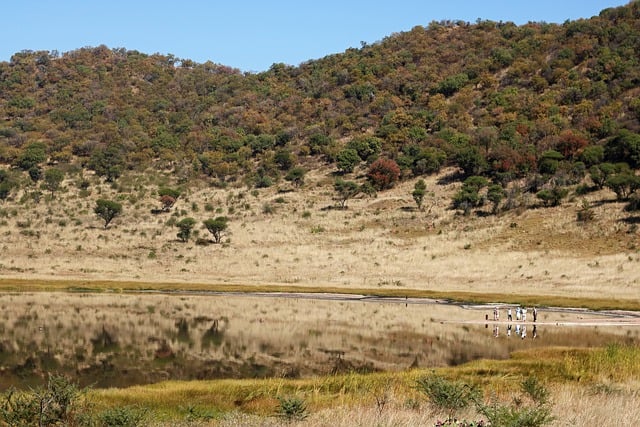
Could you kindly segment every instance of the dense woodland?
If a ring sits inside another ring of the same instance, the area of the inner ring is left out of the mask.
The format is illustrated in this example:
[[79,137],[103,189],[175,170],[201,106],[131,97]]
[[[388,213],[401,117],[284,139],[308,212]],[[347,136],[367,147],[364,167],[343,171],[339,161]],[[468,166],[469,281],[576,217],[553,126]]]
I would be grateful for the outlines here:
[[[544,205],[559,204],[570,188],[578,193],[608,187],[633,210],[638,208],[640,151],[640,1],[625,6],[603,10],[598,16],[557,24],[538,22],[519,26],[509,22],[432,22],[347,51],[294,66],[274,63],[266,73],[243,73],[227,66],[103,46],[81,48],[72,52],[21,51],[0,67],[0,200],[12,197],[19,188],[36,184],[53,191],[60,177],[72,178],[89,169],[111,182],[127,171],[172,170],[179,183],[202,177],[217,186],[238,185],[266,187],[285,180],[302,186],[305,172],[320,166],[360,183],[368,179],[379,192],[401,180],[437,173],[444,167],[458,166],[460,173],[451,178],[465,182],[452,204],[465,212],[489,200],[497,206],[514,192],[535,193]],[[367,174],[352,173],[369,168]]]

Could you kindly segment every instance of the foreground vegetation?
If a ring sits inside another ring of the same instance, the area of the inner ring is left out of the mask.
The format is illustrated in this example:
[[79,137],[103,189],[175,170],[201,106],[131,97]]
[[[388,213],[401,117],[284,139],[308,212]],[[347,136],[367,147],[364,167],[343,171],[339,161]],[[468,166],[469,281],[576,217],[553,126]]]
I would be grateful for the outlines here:
[[[64,420],[65,425],[273,425],[283,422],[307,425],[371,425],[430,425],[455,417],[473,422],[492,420],[491,426],[526,425],[545,425],[554,419],[553,425],[600,425],[607,418],[596,418],[591,404],[604,409],[603,416],[615,421],[615,425],[631,426],[640,413],[638,384],[640,380],[640,351],[637,347],[611,346],[603,349],[587,350],[555,349],[514,353],[511,359],[503,361],[477,361],[455,368],[439,369],[435,371],[415,370],[398,373],[352,374],[292,380],[287,379],[168,382],[125,389],[81,390],[55,376],[46,387],[26,394],[4,394],[0,414],[5,422],[14,417],[36,417]],[[46,407],[37,404],[29,411],[31,401],[59,402]],[[469,399],[476,402],[476,409],[468,408]],[[621,405],[627,405],[624,413],[617,413]],[[525,416],[539,421],[524,423]]]

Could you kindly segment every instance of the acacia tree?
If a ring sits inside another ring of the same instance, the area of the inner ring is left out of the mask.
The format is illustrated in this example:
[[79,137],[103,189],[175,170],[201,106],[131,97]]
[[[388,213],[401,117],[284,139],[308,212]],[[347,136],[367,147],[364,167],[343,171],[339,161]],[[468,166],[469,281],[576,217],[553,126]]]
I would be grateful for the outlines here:
[[421,209],[422,207],[423,200],[426,192],[426,184],[424,180],[420,179],[415,183],[413,193],[412,191],[412,196],[417,205],[418,209]]
[[190,217],[186,217],[174,225],[180,229],[176,236],[183,242],[187,242],[190,238],[191,232],[196,223],[195,219]]
[[296,187],[301,187],[304,183],[304,179],[306,172],[305,168],[299,167],[292,167],[285,176],[285,180],[292,182]]
[[339,203],[341,209],[346,209],[346,201],[356,196],[360,191],[360,186],[356,182],[352,181],[346,181],[338,177],[334,184],[334,189],[337,194],[337,199]]
[[51,196],[53,197],[55,192],[60,188],[60,185],[64,179],[64,172],[57,168],[52,168],[47,170],[44,174],[44,180],[43,184],[44,188],[51,192]]
[[123,153],[121,148],[112,145],[102,149],[98,149],[93,152],[89,161],[88,166],[91,169],[99,176],[103,176],[107,182],[114,182],[121,174],[125,164]]
[[454,195],[453,202],[454,208],[462,210],[465,216],[470,214],[472,208],[481,206],[484,200],[480,195],[480,190],[488,185],[488,180],[481,176],[471,176],[465,180],[459,191]]
[[215,243],[220,243],[222,237],[222,233],[227,229],[228,225],[228,217],[221,216],[214,219],[209,219],[204,221],[203,223],[207,229],[212,235]]
[[111,221],[122,213],[122,205],[114,201],[104,199],[100,199],[96,201],[96,206],[94,209],[94,213],[104,220],[104,229],[106,229]]
[[500,203],[504,198],[506,196],[506,192],[502,186],[498,184],[494,184],[489,187],[487,193],[487,199],[492,202],[493,206],[492,211],[493,214],[497,214]]

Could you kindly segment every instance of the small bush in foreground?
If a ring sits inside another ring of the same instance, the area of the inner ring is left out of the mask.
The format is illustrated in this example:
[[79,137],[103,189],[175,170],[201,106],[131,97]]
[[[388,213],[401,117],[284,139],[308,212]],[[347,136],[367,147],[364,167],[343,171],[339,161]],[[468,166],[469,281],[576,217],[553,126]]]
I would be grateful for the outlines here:
[[135,427],[142,426],[146,416],[145,411],[134,407],[115,407],[107,410],[97,415],[97,421],[96,425],[107,427]]
[[521,396],[514,397],[512,404],[501,404],[495,403],[487,405],[481,402],[476,403],[479,412],[486,417],[492,427],[539,427],[551,423],[554,419],[551,413],[551,407],[549,403],[549,393],[545,386],[540,383],[535,377],[529,377],[521,382]]
[[52,375],[44,386],[25,392],[19,392],[12,389],[3,394],[0,404],[0,419],[3,425],[16,426],[40,426],[73,425],[73,421],[78,397],[83,393],[77,386],[62,376]]
[[281,417],[288,421],[298,421],[303,420],[308,417],[307,407],[304,399],[296,397],[290,397],[284,398],[278,397],[279,405],[277,409],[277,416]]
[[446,411],[449,420],[453,420],[455,413],[467,407],[472,403],[479,398],[479,391],[474,387],[462,382],[452,381],[446,379],[434,373],[429,375],[422,377],[417,380],[417,389],[426,394],[430,402],[436,409]]
[[534,377],[529,377],[521,382],[521,395],[514,397],[510,404],[501,404],[496,402],[487,404],[482,401],[480,390],[463,382],[449,380],[435,374],[433,374],[417,379],[417,388],[426,394],[432,406],[439,410],[446,411],[448,418],[444,421],[438,421],[435,426],[483,426],[486,421],[482,420],[476,422],[460,421],[455,418],[456,413],[473,403],[478,411],[492,427],[540,427],[550,423],[555,419],[551,414],[551,406],[549,402],[549,391]]

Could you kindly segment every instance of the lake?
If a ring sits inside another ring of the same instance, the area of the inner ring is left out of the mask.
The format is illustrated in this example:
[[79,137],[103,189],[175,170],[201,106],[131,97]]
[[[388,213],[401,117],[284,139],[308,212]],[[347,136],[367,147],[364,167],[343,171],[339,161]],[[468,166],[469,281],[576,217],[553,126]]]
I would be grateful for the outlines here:
[[536,324],[506,321],[506,307],[500,306],[500,322],[493,322],[493,306],[463,306],[416,299],[379,299],[354,296],[320,295],[283,295],[185,294],[51,293],[0,293],[0,388],[5,390],[12,386],[22,388],[39,384],[49,372],[69,375],[82,386],[103,387],[122,387],[171,379],[203,379],[281,377],[291,378],[349,372],[368,372],[454,365],[481,358],[503,359],[516,350],[550,346],[592,347],[613,344],[640,344],[640,334],[637,313],[624,318],[616,313],[599,313],[580,310],[557,310],[540,307]]

